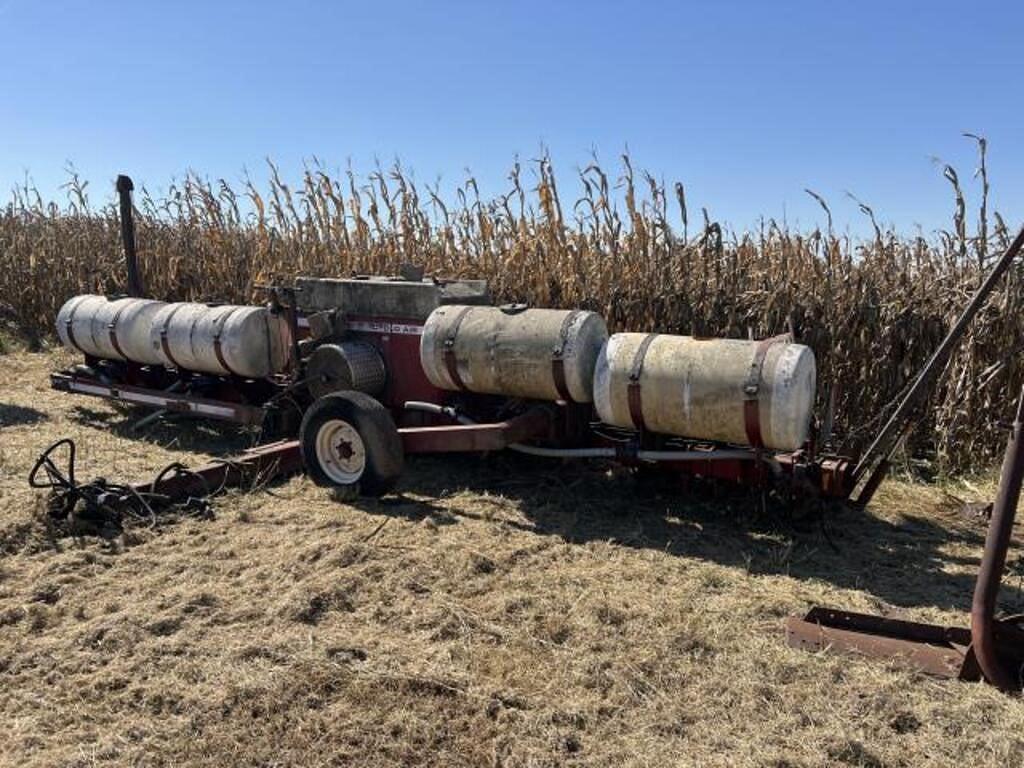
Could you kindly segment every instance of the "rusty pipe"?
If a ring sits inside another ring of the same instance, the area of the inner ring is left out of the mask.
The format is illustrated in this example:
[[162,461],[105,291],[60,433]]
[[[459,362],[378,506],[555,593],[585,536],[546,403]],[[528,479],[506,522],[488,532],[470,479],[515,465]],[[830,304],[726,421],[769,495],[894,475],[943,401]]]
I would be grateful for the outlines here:
[[995,635],[996,622],[995,617],[996,604],[1007,555],[1018,502],[1024,477],[1024,389],[1022,389],[1010,438],[1008,442],[1002,466],[999,486],[993,508],[972,603],[971,620],[972,647],[979,666],[988,681],[1002,690],[1016,690],[1019,686],[1018,676],[1007,669],[998,656]]
[[125,175],[118,175],[116,182],[116,188],[119,199],[119,210],[121,234],[126,263],[127,277],[127,294],[132,297],[139,298],[144,296],[144,288],[138,262],[133,212],[132,193],[134,187],[131,178]]

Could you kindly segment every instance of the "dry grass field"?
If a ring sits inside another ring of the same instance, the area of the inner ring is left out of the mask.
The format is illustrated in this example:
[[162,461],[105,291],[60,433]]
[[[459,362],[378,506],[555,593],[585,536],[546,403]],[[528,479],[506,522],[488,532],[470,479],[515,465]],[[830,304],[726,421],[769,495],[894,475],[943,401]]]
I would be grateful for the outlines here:
[[[72,436],[80,446],[79,475],[144,479],[171,460],[195,461],[237,450],[247,439],[228,430],[157,425],[141,435],[131,433],[133,417],[95,400],[52,393],[45,375],[66,356],[17,352],[0,357],[0,762],[8,766],[175,765],[196,766],[857,766],[1008,766],[1024,764],[1024,703],[981,685],[935,680],[878,661],[793,651],[783,644],[781,621],[816,602],[963,625],[984,527],[959,512],[960,500],[990,494],[992,484],[925,486],[889,482],[868,514],[835,510],[823,528],[763,513],[750,497],[669,493],[592,466],[562,465],[508,456],[411,460],[400,493],[380,500],[341,504],[299,477],[254,493],[235,493],[217,500],[213,520],[185,517],[132,526],[117,540],[60,536],[48,528],[24,479],[38,451],[60,436]],[[1011,578],[1004,607],[1019,611],[1024,599]]]

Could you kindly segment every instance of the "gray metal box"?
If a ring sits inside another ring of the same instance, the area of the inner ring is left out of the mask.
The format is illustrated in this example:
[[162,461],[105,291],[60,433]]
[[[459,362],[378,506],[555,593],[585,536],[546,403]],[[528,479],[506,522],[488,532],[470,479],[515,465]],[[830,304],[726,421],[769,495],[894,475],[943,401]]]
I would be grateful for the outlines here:
[[442,304],[460,304],[489,305],[490,299],[486,280],[434,280],[410,281],[399,278],[377,277],[337,279],[327,278],[299,277],[296,281],[296,298],[299,309],[307,313],[336,310],[341,317],[359,316],[400,318],[410,320],[425,321],[432,311]]

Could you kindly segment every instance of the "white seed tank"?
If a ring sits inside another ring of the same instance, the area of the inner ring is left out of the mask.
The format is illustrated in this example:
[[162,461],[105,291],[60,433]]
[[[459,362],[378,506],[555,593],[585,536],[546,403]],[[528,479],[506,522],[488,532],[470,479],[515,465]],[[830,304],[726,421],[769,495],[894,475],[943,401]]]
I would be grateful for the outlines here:
[[184,370],[250,378],[263,378],[281,372],[287,364],[290,345],[290,334],[285,318],[262,307],[224,305],[212,307],[193,303],[167,303],[145,299],[129,298],[111,300],[99,295],[81,295],[71,299],[62,306],[57,315],[57,331],[63,345],[100,359],[129,360],[142,364],[176,367]]
[[[642,355],[642,364],[637,364],[638,353],[649,333],[621,333],[612,335],[599,356],[594,377],[595,407],[603,423],[626,428],[638,428],[633,414],[638,410],[644,428],[651,432],[726,443],[750,444],[751,418],[765,448],[777,450],[796,450],[806,442],[815,394],[816,365],[812,350],[803,345],[782,341],[758,347],[761,342],[730,339],[697,339],[685,336],[653,334]],[[637,386],[632,410],[630,404],[631,375],[636,375]]]
[[438,388],[544,400],[570,399],[576,402],[592,402],[593,369],[608,334],[604,320],[595,313],[581,310],[571,311],[483,306],[445,305],[433,311],[426,321],[421,339],[420,360],[428,379]]
[[162,302],[143,299],[124,298],[111,301],[100,295],[79,295],[67,301],[58,312],[56,326],[59,338],[66,347],[98,358],[116,360],[130,360],[145,364],[162,364],[162,358],[150,348],[149,333],[154,316],[166,305]]
[[290,335],[285,316],[271,312],[265,307],[231,305],[211,306],[195,303],[171,303],[160,309],[153,319],[149,334],[151,351],[161,355],[164,365],[187,370],[248,378],[264,378],[283,371],[288,361]]

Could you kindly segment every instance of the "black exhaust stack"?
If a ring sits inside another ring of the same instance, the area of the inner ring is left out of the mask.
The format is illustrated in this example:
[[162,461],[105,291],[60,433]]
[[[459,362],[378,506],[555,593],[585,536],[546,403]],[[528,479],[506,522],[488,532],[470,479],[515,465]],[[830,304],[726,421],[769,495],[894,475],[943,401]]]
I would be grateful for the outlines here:
[[142,297],[145,293],[138,265],[133,214],[132,198],[131,194],[134,188],[131,178],[125,175],[118,175],[116,183],[116,187],[119,198],[121,233],[125,256],[127,271],[127,294],[132,297]]

